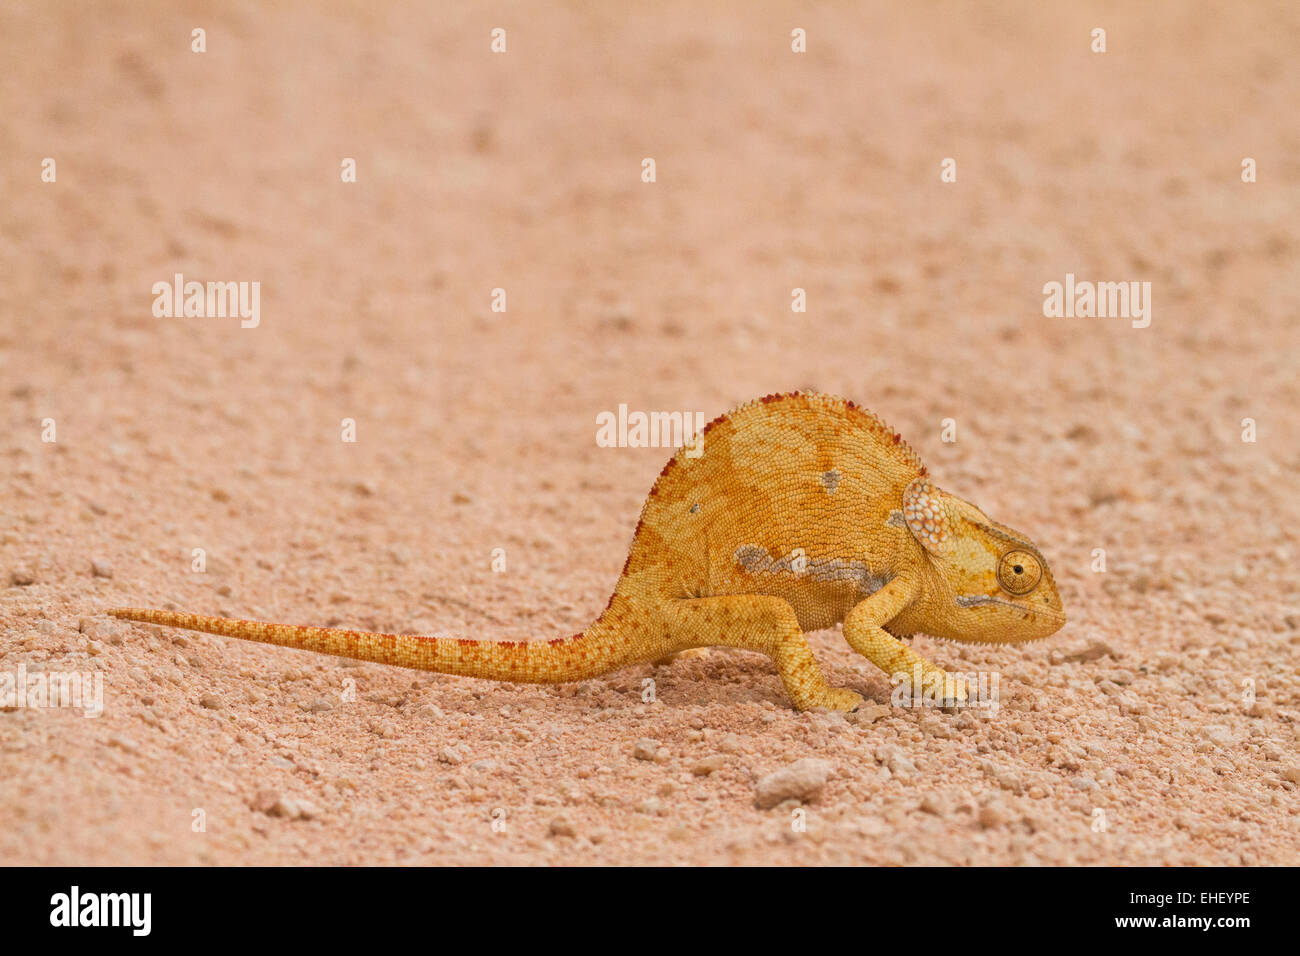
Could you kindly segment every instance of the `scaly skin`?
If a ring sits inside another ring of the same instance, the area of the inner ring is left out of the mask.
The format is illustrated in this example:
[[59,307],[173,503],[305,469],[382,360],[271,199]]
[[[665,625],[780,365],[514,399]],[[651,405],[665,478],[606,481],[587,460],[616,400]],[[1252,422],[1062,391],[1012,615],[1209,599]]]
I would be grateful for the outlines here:
[[716,419],[703,431],[703,454],[695,457],[680,449],[657,479],[642,512],[622,575],[604,612],[584,633],[548,641],[496,642],[385,634],[243,621],[158,610],[119,608],[108,612],[119,618],[182,628],[428,671],[518,682],[556,683],[578,681],[697,647],[730,646],[762,652],[772,658],[795,707],[851,710],[863,700],[856,692],[828,686],[803,633],[842,622],[846,641],[889,675],[919,667],[926,681],[944,680],[948,697],[963,698],[962,688],[899,639],[919,632],[966,642],[1011,643],[1046,637],[1064,625],[1064,609],[1045,561],[1028,538],[992,521],[969,502],[936,489],[913,450],[875,416],[852,403],[826,395],[795,393],[761,398]]

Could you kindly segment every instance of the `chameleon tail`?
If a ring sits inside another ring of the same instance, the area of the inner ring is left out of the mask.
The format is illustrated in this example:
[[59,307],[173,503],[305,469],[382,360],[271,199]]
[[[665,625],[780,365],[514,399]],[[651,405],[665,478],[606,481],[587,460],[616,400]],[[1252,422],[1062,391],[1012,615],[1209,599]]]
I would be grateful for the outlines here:
[[645,657],[638,652],[643,643],[619,636],[617,629],[597,622],[581,634],[544,641],[501,642],[366,632],[340,629],[264,623],[153,609],[115,608],[107,612],[120,619],[174,627],[419,670],[515,682],[556,683],[585,680]]

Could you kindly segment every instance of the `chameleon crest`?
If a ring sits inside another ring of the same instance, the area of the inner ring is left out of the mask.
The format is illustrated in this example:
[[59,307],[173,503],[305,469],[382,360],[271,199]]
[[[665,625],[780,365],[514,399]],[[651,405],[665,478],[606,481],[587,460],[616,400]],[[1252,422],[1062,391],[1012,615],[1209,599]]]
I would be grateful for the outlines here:
[[847,643],[889,674],[917,672],[963,693],[942,670],[918,655],[901,639],[918,632],[959,641],[1010,643],[1046,637],[1065,624],[1064,608],[1044,557],[1027,537],[991,520],[977,507],[934,486],[919,459],[898,434],[865,409],[842,399],[810,392],[760,398],[714,420],[690,447],[679,450],[657,479],[643,508],[622,574],[604,611],[583,633],[546,640],[500,642],[390,634],[232,620],[170,611],[124,608],[109,611],[117,617],[424,670],[509,681],[556,683],[583,680],[639,662],[662,660],[694,647],[729,646],[757,651],[771,658],[795,707],[851,710],[864,699],[855,691],[828,685],[803,633],[841,623]]

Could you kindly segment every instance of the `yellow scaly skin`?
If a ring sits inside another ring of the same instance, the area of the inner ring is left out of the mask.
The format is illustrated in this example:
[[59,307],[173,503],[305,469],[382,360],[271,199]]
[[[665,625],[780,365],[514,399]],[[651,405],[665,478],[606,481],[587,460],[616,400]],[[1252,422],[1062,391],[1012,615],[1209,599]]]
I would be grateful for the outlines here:
[[971,503],[935,488],[918,458],[896,433],[855,403],[820,394],[796,393],[758,399],[714,420],[703,432],[703,453],[696,458],[680,449],[655,482],[642,512],[625,566],[607,608],[584,633],[548,641],[496,642],[386,634],[242,621],[160,610],[120,608],[108,612],[116,617],[441,673],[520,682],[555,683],[578,681],[697,647],[730,646],[761,652],[771,657],[796,708],[854,709],[863,699],[856,691],[828,686],[803,633],[842,622],[847,643],[890,675],[919,666],[925,682],[943,681],[948,697],[963,698],[964,690],[898,638],[921,632],[945,639],[982,643],[1012,643],[1047,637],[1065,624],[1063,606],[1044,558],[1025,536],[992,521]]

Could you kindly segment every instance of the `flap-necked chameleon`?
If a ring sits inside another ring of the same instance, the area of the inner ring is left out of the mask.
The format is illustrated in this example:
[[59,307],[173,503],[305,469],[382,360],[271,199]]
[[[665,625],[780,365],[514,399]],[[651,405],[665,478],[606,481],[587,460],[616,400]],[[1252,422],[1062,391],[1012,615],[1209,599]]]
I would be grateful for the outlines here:
[[177,627],[422,670],[517,682],[559,683],[588,679],[635,663],[658,660],[691,648],[730,645],[770,656],[795,707],[852,710],[864,699],[856,691],[828,686],[803,632],[841,624],[848,644],[889,674],[919,670],[928,681],[947,676],[900,639],[919,633],[965,642],[1012,643],[1047,637],[1065,624],[1063,605],[1045,559],[1026,536],[991,520],[974,504],[936,488],[918,457],[896,432],[852,401],[821,394],[797,392],[754,400],[716,419],[665,465],[644,504],[622,572],[604,611],[584,632],[545,641],[483,641],[253,622],[161,610],[118,608],[109,612],[118,618]]

